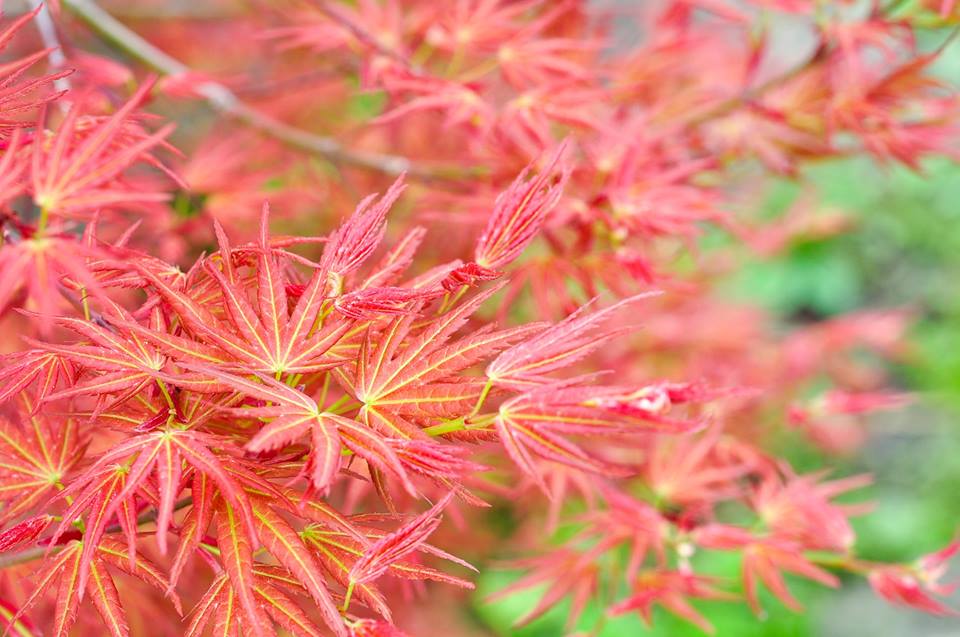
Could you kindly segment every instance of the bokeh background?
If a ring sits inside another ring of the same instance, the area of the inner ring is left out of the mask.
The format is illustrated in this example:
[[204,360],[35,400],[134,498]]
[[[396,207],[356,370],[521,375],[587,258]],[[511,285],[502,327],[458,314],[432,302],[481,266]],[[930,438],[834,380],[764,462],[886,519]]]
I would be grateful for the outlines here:
[[[869,472],[875,483],[856,498],[867,497],[876,507],[869,515],[856,520],[860,554],[867,559],[903,561],[944,546],[958,531],[960,520],[960,164],[947,160],[928,162],[915,171],[862,159],[833,160],[804,168],[800,179],[783,179],[765,186],[759,213],[767,217],[807,214],[814,230],[773,256],[765,256],[762,249],[743,249],[741,267],[727,279],[722,292],[739,301],[766,308],[786,327],[862,309],[906,310],[912,315],[911,350],[889,370],[899,389],[913,393],[915,401],[908,407],[870,417],[865,445],[852,455],[827,460],[801,437],[785,436],[778,452],[802,472],[833,463],[840,475]],[[797,615],[768,597],[767,615],[758,621],[744,605],[699,602],[721,637],[960,637],[960,617],[938,618],[889,605],[878,599],[862,579],[848,578],[840,591],[827,590],[788,575],[788,583],[809,612]],[[537,591],[490,605],[482,598],[513,580],[510,572],[488,572],[475,598],[473,612],[481,629],[503,637],[557,637],[564,634],[565,605],[525,629],[511,629],[510,622],[535,604]],[[653,628],[646,628],[635,615],[609,620],[600,637],[646,636],[681,637],[703,635],[700,630],[657,610]],[[960,76],[960,43],[952,42],[936,64],[938,74],[955,82]],[[707,256],[713,247],[731,248],[722,232],[707,233],[700,247]],[[785,28],[779,37],[786,52],[804,47],[801,37]],[[738,577],[737,562],[710,565],[719,576]],[[928,49],[943,41],[944,33],[928,33]],[[829,232],[833,223],[853,226],[841,233]],[[797,182],[810,183],[816,194],[800,188]],[[960,581],[960,573],[953,572],[945,580]],[[810,210],[807,202],[816,199],[816,209]],[[952,603],[960,602],[959,590]]]

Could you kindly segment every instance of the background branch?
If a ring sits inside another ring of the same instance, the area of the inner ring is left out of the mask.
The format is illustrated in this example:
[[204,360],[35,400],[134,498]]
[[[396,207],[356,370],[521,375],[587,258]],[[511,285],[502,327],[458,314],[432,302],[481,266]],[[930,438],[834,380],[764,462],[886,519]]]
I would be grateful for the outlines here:
[[[333,138],[312,133],[287,124],[245,103],[229,88],[217,82],[208,81],[200,84],[197,89],[211,107],[293,148],[324,157],[334,163],[354,166],[395,176],[404,173],[424,179],[455,179],[477,174],[476,170],[444,165],[427,165],[413,162],[406,157],[347,149]],[[129,55],[163,75],[174,76],[191,72],[190,68],[150,43],[127,27],[91,0],[61,0],[63,5],[92,29]]]

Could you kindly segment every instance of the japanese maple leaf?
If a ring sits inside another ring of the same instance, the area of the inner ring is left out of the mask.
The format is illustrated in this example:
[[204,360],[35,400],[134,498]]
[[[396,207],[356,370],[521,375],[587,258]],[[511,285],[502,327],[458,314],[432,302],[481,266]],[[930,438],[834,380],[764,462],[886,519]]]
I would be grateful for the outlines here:
[[737,480],[748,475],[752,468],[734,458],[728,460],[720,453],[722,429],[715,427],[698,436],[687,436],[661,440],[652,450],[643,470],[644,477],[653,493],[664,502],[676,506],[693,508],[712,505],[740,494],[742,489]]
[[[50,53],[51,49],[46,49],[0,65],[0,133],[6,128],[25,125],[12,117],[18,114],[60,97],[64,91],[58,91],[37,97],[33,95],[40,89],[53,82],[70,74],[72,71],[66,70],[35,78],[25,78],[25,74],[31,67]],[[42,6],[38,5],[31,11],[25,13],[0,32],[0,52],[4,49],[16,34],[42,10]]]
[[66,215],[84,213],[93,209],[137,202],[165,201],[170,196],[161,192],[146,192],[122,185],[118,179],[127,168],[141,160],[160,165],[149,154],[174,129],[172,124],[163,127],[154,133],[146,133],[130,123],[133,114],[152,88],[153,81],[144,83],[130,99],[108,118],[97,120],[82,116],[82,102],[75,102],[56,132],[50,138],[33,141],[31,166],[30,191],[36,204],[41,208],[41,227],[49,214]]
[[38,514],[30,517],[0,532],[0,553],[4,553],[20,546],[34,542],[43,534],[55,519],[54,516],[47,514]]
[[561,197],[571,169],[566,159],[567,142],[560,145],[546,162],[543,169],[531,177],[532,167],[528,167],[518,175],[510,187],[497,197],[492,214],[476,245],[474,261],[483,271],[495,271],[515,260],[537,234],[543,225],[547,216],[557,205]]
[[700,546],[722,550],[740,550],[743,554],[742,570],[744,591],[749,605],[756,615],[760,615],[762,611],[759,601],[757,586],[759,580],[785,605],[793,610],[801,610],[800,604],[790,593],[783,578],[782,572],[792,573],[834,588],[840,584],[835,576],[816,565],[804,556],[802,544],[775,536],[756,536],[746,529],[719,524],[713,524],[699,528],[695,534],[695,540]]
[[520,627],[529,624],[550,610],[566,597],[571,597],[572,601],[566,624],[568,630],[574,627],[588,604],[598,590],[601,572],[596,562],[597,555],[603,551],[594,549],[582,552],[569,549],[561,549],[539,557],[511,561],[509,567],[530,570],[526,574],[487,598],[490,602],[507,598],[519,592],[545,584],[547,587],[534,607],[514,622],[514,626]]
[[750,498],[751,504],[766,525],[780,536],[793,539],[812,549],[847,552],[852,546],[856,536],[849,519],[852,515],[863,512],[869,507],[862,504],[840,504],[830,501],[835,497],[851,490],[861,488],[872,483],[869,475],[857,475],[835,480],[823,481],[824,473],[799,476],[788,474],[783,481],[771,477],[759,483]]
[[642,572],[632,586],[631,594],[624,600],[615,604],[610,612],[617,615],[636,610],[648,626],[652,623],[652,609],[655,604],[659,604],[667,611],[695,625],[705,632],[713,634],[714,630],[710,623],[689,603],[688,598],[727,600],[735,599],[733,596],[714,587],[714,579],[688,572],[663,570],[651,570]]
[[[167,593],[167,582],[155,565],[141,555],[132,560],[128,558],[122,547],[106,537],[86,558],[82,542],[72,541],[65,545],[61,551],[50,558],[39,573],[37,585],[32,595],[28,597],[13,617],[10,624],[15,624],[20,617],[51,590],[56,590],[56,603],[53,613],[47,619],[52,637],[67,637],[76,618],[85,592],[102,618],[107,633],[112,637],[129,637],[129,630],[116,584],[110,571],[116,570],[137,578],[162,592]],[[84,581],[80,576],[84,558],[89,561],[87,568],[91,576]],[[182,613],[179,600],[174,594],[171,599],[178,613]]]
[[61,311],[66,304],[65,293],[67,289],[65,281],[69,279],[89,290],[97,290],[100,285],[87,266],[89,260],[97,255],[98,251],[74,239],[66,232],[60,232],[58,228],[48,228],[48,233],[25,236],[16,236],[8,231],[4,233],[9,240],[0,245],[0,267],[6,275],[0,279],[0,313],[18,301],[19,294],[26,293],[26,299],[23,305],[39,314],[39,322],[43,330],[49,329],[52,317]]
[[582,307],[562,321],[499,354],[486,368],[486,375],[497,386],[518,390],[554,383],[557,379],[549,374],[579,361],[604,344],[628,330],[622,329],[609,329],[603,325],[617,311],[651,295],[641,294],[621,301],[609,307],[590,314],[586,313],[587,306]]
[[53,352],[41,350],[28,350],[0,356],[0,405],[33,385],[31,402],[36,410],[58,386],[72,384],[76,378],[77,371],[70,361]]
[[324,412],[315,401],[304,393],[268,377],[259,376],[254,380],[224,373],[213,368],[200,366],[191,368],[242,394],[268,402],[266,406],[225,409],[230,413],[243,417],[264,419],[269,422],[245,445],[248,451],[256,453],[283,448],[309,433],[311,449],[309,476],[311,487],[322,493],[330,487],[340,467],[342,445],[346,447],[374,466],[394,474],[400,479],[408,492],[415,494],[416,490],[393,449],[361,423],[337,414]]
[[[253,501],[253,512],[257,522],[257,533],[264,548],[304,586],[319,610],[326,625],[338,635],[345,636],[346,632],[336,604],[322,576],[322,569],[306,546],[296,530],[288,524],[279,511],[275,510],[276,505],[269,500],[256,497]],[[291,506],[286,513],[295,513],[295,509]]]
[[420,329],[414,330],[413,317],[401,317],[392,321],[380,336],[368,332],[358,355],[355,375],[349,377],[344,370],[338,377],[347,389],[363,403],[359,418],[386,435],[397,438],[415,438],[424,436],[411,421],[411,417],[426,414],[455,417],[467,413],[480,395],[482,383],[457,378],[456,374],[470,367],[539,328],[537,324],[502,330],[482,329],[471,335],[449,342],[451,338],[477,309],[500,288],[495,287],[478,294],[451,310],[424,322]]
[[452,52],[468,50],[474,52],[495,50],[501,43],[508,41],[523,28],[534,30],[522,21],[523,15],[541,3],[528,1],[509,4],[502,3],[497,0],[468,0],[443,6],[444,11],[438,12],[437,23],[432,25],[427,33],[427,40],[433,45]]
[[549,148],[555,138],[550,132],[559,125],[582,131],[596,131],[598,121],[602,121],[607,118],[599,111],[607,100],[604,89],[578,86],[569,82],[562,82],[527,90],[509,101],[501,111],[495,125],[498,133],[525,155],[536,156],[542,148]]
[[349,574],[350,582],[361,584],[373,581],[389,571],[390,566],[418,549],[436,529],[442,520],[440,514],[453,497],[453,493],[449,493],[428,510],[404,525],[398,530],[386,535],[371,546],[358,561],[353,564]]
[[[134,333],[118,333],[94,322],[77,318],[64,317],[53,320],[55,325],[69,329],[86,338],[89,342],[81,344],[69,344],[33,343],[42,349],[54,353],[87,371],[97,372],[65,388],[47,395],[46,401],[87,395],[94,396],[114,395],[113,402],[122,402],[140,393],[155,382],[155,373],[164,367],[167,358]],[[156,309],[151,316],[151,321],[156,329],[163,323],[162,314]],[[131,318],[118,306],[113,306],[112,313],[127,319]]]
[[[230,585],[226,591],[227,599],[220,603],[231,610],[235,604],[240,607],[237,613],[227,609],[229,615],[225,617],[218,617],[217,624],[223,626],[224,621],[233,624],[232,632],[238,632],[240,617],[248,632],[257,637],[268,637],[276,634],[256,596],[254,580],[254,568],[253,549],[238,514],[229,503],[224,502],[218,507],[216,516],[218,545],[220,552],[220,558]],[[334,605],[331,600],[334,611],[333,616],[339,629],[337,633],[338,637],[346,637],[346,631],[336,614]],[[284,538],[288,542],[293,541],[296,535],[292,533]],[[286,557],[293,554],[284,551],[281,556]]]
[[0,472],[3,482],[0,492],[0,500],[5,504],[0,519],[1,526],[30,512],[39,504],[45,501],[61,488],[69,472],[82,458],[84,446],[80,439],[78,422],[72,418],[59,418],[35,413],[34,405],[24,395],[21,408],[16,412],[17,422],[0,417]]
[[[369,515],[358,515],[346,520],[354,530],[360,532],[361,537],[357,538],[353,532],[333,528],[328,522],[315,524],[305,529],[303,533],[304,540],[312,547],[328,572],[345,588],[350,588],[353,582],[353,593],[366,605],[388,620],[392,617],[391,613],[374,581],[358,582],[351,578],[352,567],[368,555],[373,545],[384,540],[392,534],[369,525],[381,516]],[[427,543],[419,543],[414,550],[390,562],[383,574],[402,579],[414,581],[435,581],[467,588],[474,588],[471,582],[425,565],[419,558],[423,556],[433,556],[455,563],[471,570],[475,570],[471,565]]]
[[402,75],[398,73],[387,79],[387,89],[392,92],[415,95],[411,100],[399,105],[376,118],[373,123],[386,124],[419,112],[438,111],[444,115],[445,125],[449,127],[483,127],[493,120],[493,108],[474,85],[438,78],[431,78],[408,74]]
[[[247,615],[240,599],[240,592],[228,573],[218,575],[193,610],[191,620],[184,632],[184,637],[202,637],[211,623],[218,634],[227,635],[246,634],[264,636],[276,635],[273,624],[268,617],[293,634],[300,635],[319,636],[323,634],[298,604],[285,592],[276,587],[276,580],[258,575],[252,569],[247,583],[252,596],[248,603],[258,604],[253,617]],[[250,621],[255,627],[242,632]]]
[[605,388],[590,386],[566,386],[559,384],[546,386],[509,399],[501,404],[495,419],[495,428],[508,455],[529,477],[533,478],[545,493],[550,493],[534,460],[534,456],[566,465],[586,472],[611,475],[627,475],[634,470],[602,459],[585,451],[570,439],[571,436],[593,437],[598,436],[627,436],[658,430],[662,426],[637,418],[609,412],[591,405],[592,401]]
[[[242,531],[256,538],[256,528],[248,496],[245,490],[246,486],[282,497],[273,487],[244,468],[230,463],[220,450],[229,448],[229,444],[203,432],[165,427],[145,434],[133,436],[117,444],[101,455],[59,495],[70,504],[54,534],[55,539],[63,535],[75,520],[84,519],[83,559],[80,564],[80,583],[85,584],[89,575],[90,557],[115,515],[126,537],[130,556],[135,554],[137,497],[144,489],[151,493],[151,500],[157,502],[157,545],[163,553],[167,547],[167,536],[178,496],[185,485],[182,479],[185,465],[193,471],[206,475],[243,524]],[[153,474],[155,489],[151,488],[148,479]]]
[[344,278],[357,270],[371,255],[380,243],[384,235],[386,214],[404,191],[403,176],[396,180],[385,194],[378,199],[376,195],[370,195],[360,202],[351,216],[329,237],[320,262],[320,269],[324,271],[330,279],[331,285],[330,296],[336,296],[342,293]]
[[396,60],[405,60],[402,38],[407,17],[397,0],[382,2],[371,0],[360,0],[355,8],[337,3],[320,0],[308,11],[297,12],[290,15],[288,25],[266,30],[267,37],[277,39],[281,48],[307,47],[316,53],[328,52],[353,45],[369,49],[376,57],[364,62],[369,66],[376,66],[384,57]]
[[[241,276],[233,263],[234,253],[218,224],[217,231],[221,246],[220,267],[210,260],[201,261],[200,267],[211,277],[225,309],[226,321],[221,321],[197,298],[178,289],[145,266],[139,270],[157,293],[177,314],[182,324],[194,338],[188,338],[163,331],[143,329],[135,324],[127,325],[173,357],[193,365],[211,365],[273,375],[300,374],[321,371],[340,364],[340,359],[326,355],[351,326],[350,322],[331,320],[319,325],[319,314],[326,297],[328,270],[317,270],[301,293],[291,312],[288,306],[287,287],[290,283],[267,237],[267,210],[262,215],[255,269],[256,306],[250,301],[247,286],[249,279]],[[346,268],[334,262],[328,265]]]
[[591,56],[600,49],[601,43],[596,40],[564,38],[522,37],[502,45],[497,51],[498,69],[506,81],[518,89],[536,86],[555,84],[559,82],[588,82],[596,76],[589,64]]
[[946,572],[951,559],[960,552],[960,540],[956,540],[939,551],[923,556],[910,565],[886,565],[873,567],[868,574],[868,580],[871,586],[878,595],[891,602],[912,607],[925,612],[940,616],[957,616],[960,612],[946,606],[932,595],[950,596],[958,589],[958,583],[941,584],[940,580]]

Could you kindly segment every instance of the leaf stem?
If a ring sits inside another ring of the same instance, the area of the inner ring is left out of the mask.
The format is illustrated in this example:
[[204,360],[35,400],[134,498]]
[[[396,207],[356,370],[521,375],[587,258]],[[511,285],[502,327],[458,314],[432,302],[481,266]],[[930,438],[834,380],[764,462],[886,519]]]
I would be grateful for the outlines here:
[[465,420],[472,418],[478,414],[493,387],[493,380],[488,378],[478,398],[478,400],[471,412],[465,417]]
[[343,605],[340,611],[345,614],[348,610],[351,601],[355,586],[355,582],[351,579],[349,583],[346,591]]
[[40,211],[39,218],[37,226],[36,235],[42,236],[45,231],[49,221],[49,205],[42,205]]
[[165,384],[159,377],[156,381],[167,403],[169,408],[172,412],[176,412],[176,407],[173,401],[172,397],[167,388]]

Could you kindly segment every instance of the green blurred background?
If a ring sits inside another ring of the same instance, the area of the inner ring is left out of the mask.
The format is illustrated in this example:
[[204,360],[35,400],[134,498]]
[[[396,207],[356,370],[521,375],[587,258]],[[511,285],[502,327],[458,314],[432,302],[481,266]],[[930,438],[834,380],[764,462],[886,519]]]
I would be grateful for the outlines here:
[[[872,513],[855,521],[858,534],[858,553],[867,559],[906,561],[943,546],[953,538],[960,525],[960,166],[946,160],[927,163],[917,172],[860,159],[840,159],[807,167],[799,180],[782,179],[766,188],[763,214],[783,215],[804,196],[797,183],[814,183],[822,209],[838,209],[851,218],[855,229],[837,236],[796,241],[774,258],[749,257],[747,266],[728,279],[724,292],[739,300],[762,305],[788,325],[799,317],[826,318],[858,309],[909,308],[917,319],[911,331],[915,347],[908,359],[890,368],[895,385],[919,397],[911,407],[871,418],[869,443],[856,457],[840,461],[837,473],[844,475],[867,471],[874,475],[876,483],[863,494],[877,505]],[[960,637],[960,618],[936,618],[903,608],[894,608],[876,598],[863,581],[851,577],[839,593],[787,576],[791,588],[808,609],[797,615],[768,597],[765,604],[769,614],[758,621],[744,605],[694,602],[715,626],[719,637]],[[534,605],[538,590],[494,604],[484,603],[483,597],[510,582],[516,575],[489,571],[480,582],[474,609],[477,620],[496,635],[515,637],[561,637],[567,608],[563,605],[527,628],[511,631],[510,623]],[[644,635],[680,637],[704,634],[698,629],[657,611],[653,629],[646,628],[634,614],[607,622],[601,637]],[[809,469],[838,461],[822,459],[812,447],[791,445],[782,451],[798,469]],[[939,70],[946,78],[960,78],[960,47],[953,45],[939,63]],[[737,562],[709,564],[710,571],[738,577]],[[580,626],[590,627],[601,609],[591,608]],[[947,581],[960,581],[957,567]],[[953,606],[960,607],[960,595],[954,595]]]

